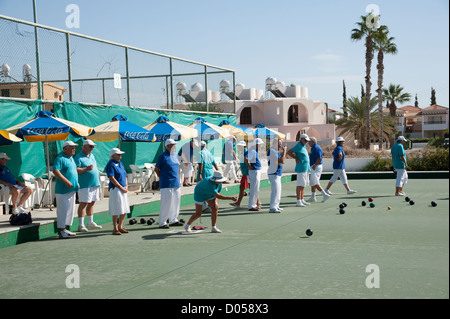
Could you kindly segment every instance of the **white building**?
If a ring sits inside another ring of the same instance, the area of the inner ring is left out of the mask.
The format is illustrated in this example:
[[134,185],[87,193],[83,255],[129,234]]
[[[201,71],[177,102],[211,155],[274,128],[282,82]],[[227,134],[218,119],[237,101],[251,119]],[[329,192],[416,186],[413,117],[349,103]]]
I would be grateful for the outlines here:
[[[286,134],[286,141],[295,141],[299,135],[305,133],[316,138],[323,145],[333,144],[336,137],[334,124],[328,124],[328,105],[322,101],[310,99],[308,95],[308,88],[297,85],[293,86],[285,86],[283,82],[280,82],[270,76],[266,81],[266,86],[265,90],[253,88],[246,89],[243,84],[237,84],[235,89],[236,99],[236,117],[237,125],[254,128],[258,124],[262,123],[267,127]],[[220,92],[208,92],[208,102],[226,112],[232,113],[234,109],[234,95],[229,89],[230,83],[223,80],[220,84]],[[205,102],[205,96],[204,92],[197,93],[192,87],[184,101],[174,106],[178,109],[185,109],[188,102]],[[194,95],[202,99],[191,99]],[[180,89],[184,88],[186,93],[186,86],[180,87]]]

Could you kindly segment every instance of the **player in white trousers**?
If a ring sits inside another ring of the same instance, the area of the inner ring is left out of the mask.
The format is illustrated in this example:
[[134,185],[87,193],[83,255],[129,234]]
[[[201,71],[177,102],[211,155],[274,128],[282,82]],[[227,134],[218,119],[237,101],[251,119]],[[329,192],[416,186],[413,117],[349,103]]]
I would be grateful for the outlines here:
[[269,164],[267,173],[271,184],[271,192],[269,213],[279,213],[283,210],[280,207],[282,186],[281,183],[281,179],[283,166],[287,150],[287,146],[282,146],[282,140],[278,139],[273,139],[271,142],[272,146],[269,150],[267,154],[268,158],[268,164]]
[[337,145],[332,154],[334,158],[333,165],[333,175],[330,180],[325,190],[328,195],[333,195],[329,190],[331,187],[337,180],[339,178],[347,191],[347,194],[350,195],[356,193],[356,191],[351,189],[348,184],[347,176],[345,170],[345,153],[343,149],[343,144],[344,146],[345,141],[343,137],[339,137],[335,140]]
[[316,190],[322,193],[323,197],[322,202],[325,202],[330,196],[323,189],[320,184],[320,179],[322,172],[323,168],[322,164],[323,154],[321,147],[317,143],[317,139],[314,137],[310,137],[310,141],[307,143],[311,146],[310,155],[310,161],[311,169],[310,174],[311,196],[306,202],[317,202],[316,195]]
[[[234,183],[239,183],[234,163],[237,159],[237,157],[234,150],[234,143],[236,142],[236,138],[235,136],[231,136],[226,142],[223,150],[226,167],[224,173],[224,177],[228,179],[228,177],[231,173],[232,181],[233,179]],[[227,181],[224,183],[228,183]]]
[[[179,177],[179,163],[177,155],[175,151],[177,143],[172,139],[167,139],[165,143],[166,151],[161,154],[155,166],[155,172],[160,180],[160,186],[161,196],[159,220],[159,228],[169,228],[169,226],[181,226],[184,224],[180,222],[179,223],[178,218],[180,207],[180,199],[181,195]],[[169,225],[166,224],[168,220]]]
[[76,234],[66,229],[67,226],[71,226],[72,224],[75,212],[75,201],[76,193],[79,189],[77,168],[73,157],[75,154],[75,147],[78,145],[71,141],[66,141],[63,146],[63,152],[57,156],[53,164],[53,173],[56,178],[55,189],[55,194],[57,205],[57,227],[59,230],[59,237],[64,239],[70,236],[75,236]]
[[249,200],[248,205],[249,211],[259,211],[260,207],[257,205],[259,193],[261,174],[261,163],[259,159],[259,155],[258,153],[259,149],[264,143],[261,138],[256,138],[253,144],[249,149],[248,154],[248,158],[246,159],[248,162],[250,185]]

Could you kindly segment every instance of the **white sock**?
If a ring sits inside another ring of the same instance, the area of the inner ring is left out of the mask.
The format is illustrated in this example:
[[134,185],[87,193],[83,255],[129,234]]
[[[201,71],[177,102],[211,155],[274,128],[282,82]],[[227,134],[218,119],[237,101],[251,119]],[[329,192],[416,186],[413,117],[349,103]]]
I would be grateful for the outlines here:
[[297,204],[301,204],[302,200],[297,200]]
[[79,217],[79,225],[84,225],[84,217]]
[[321,191],[322,195],[326,196],[324,195],[328,195],[326,191],[324,190]]
[[93,215],[89,216],[87,216],[88,218],[88,224],[92,224],[94,222],[93,217]]
[[316,196],[316,192],[312,192],[311,194],[311,198],[315,198]]

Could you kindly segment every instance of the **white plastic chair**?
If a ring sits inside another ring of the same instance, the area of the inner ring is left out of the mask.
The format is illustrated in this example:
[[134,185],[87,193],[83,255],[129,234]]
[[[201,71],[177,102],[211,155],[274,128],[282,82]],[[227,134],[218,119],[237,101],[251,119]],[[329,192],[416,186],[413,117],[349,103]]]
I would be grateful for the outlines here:
[[108,187],[109,183],[109,179],[107,176],[107,174],[99,171],[99,175],[100,187],[99,191],[100,199],[103,199],[104,197],[104,192],[106,187]]
[[144,168],[143,172],[143,176],[142,191],[143,191],[148,188],[151,188],[151,184],[153,177],[155,173],[154,171],[155,169],[155,165],[150,163],[144,163],[145,170]]
[[30,174],[24,173],[22,173],[21,176],[24,181],[24,184],[32,189],[33,191],[31,195],[27,200],[24,205],[25,207],[29,207],[33,209],[35,205],[40,206],[40,205],[39,201],[42,196],[43,192],[44,189],[40,187],[34,176]]
[[4,202],[7,208],[9,207],[7,206],[11,204],[11,196],[9,192],[9,188],[2,184],[0,184],[1,189],[0,190],[0,202]]
[[[47,179],[41,179],[41,180],[43,184],[42,188],[43,188],[42,196],[36,196],[35,196],[39,202],[37,203],[42,207],[50,206],[50,210],[52,210],[52,206],[56,197],[55,194],[55,180],[54,175],[52,171],[50,171],[50,177]],[[47,173],[43,174],[47,176]],[[34,179],[37,180],[38,178]]]
[[144,170],[133,164],[129,164],[130,169],[131,167],[132,173],[131,183],[134,183],[141,184],[141,187],[144,187],[144,182],[143,184],[144,176]]

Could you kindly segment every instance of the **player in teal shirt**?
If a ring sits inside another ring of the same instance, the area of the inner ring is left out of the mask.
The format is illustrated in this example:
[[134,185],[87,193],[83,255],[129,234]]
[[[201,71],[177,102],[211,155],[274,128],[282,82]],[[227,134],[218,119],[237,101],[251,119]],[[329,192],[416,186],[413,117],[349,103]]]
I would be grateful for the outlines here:
[[214,173],[214,168],[219,171],[219,169],[212,154],[206,147],[206,142],[202,140],[201,144],[200,159],[197,177],[197,181],[200,181],[207,178],[211,177]]
[[304,199],[304,188],[309,185],[309,178],[308,173],[310,170],[310,161],[308,152],[306,148],[306,144],[310,141],[308,134],[301,134],[299,141],[293,148],[289,150],[287,154],[292,157],[296,160],[295,172],[297,173],[297,185],[296,189],[297,203],[297,207],[304,207],[310,205]]
[[[240,183],[239,191],[239,195],[237,201],[238,202],[230,203],[231,206],[236,207],[240,207],[240,205],[245,193],[245,190],[249,188],[249,170],[248,166],[251,164],[247,164],[248,162],[248,150],[246,146],[246,142],[244,141],[240,141],[237,145],[239,157],[239,163],[242,175]],[[259,201],[257,204],[260,205]]]
[[407,140],[403,136],[399,136],[396,143],[391,149],[391,153],[393,162],[393,166],[395,170],[396,174],[396,187],[395,196],[405,196],[403,189],[404,185],[407,183],[408,179],[407,169],[408,167],[406,160],[406,153],[404,149],[404,144]]
[[55,189],[55,194],[57,205],[57,227],[60,232],[60,238],[68,238],[71,236],[75,236],[76,234],[66,229],[66,227],[72,225],[75,212],[75,203],[76,193],[79,189],[77,168],[73,157],[75,154],[75,147],[78,145],[70,141],[66,141],[63,146],[63,152],[57,156],[53,164],[53,173],[56,178]]
[[297,163],[295,167],[295,172],[297,173],[301,173],[310,171],[310,167],[309,156],[308,152],[306,148],[306,143],[305,145],[300,142],[299,142],[289,151],[292,151],[299,161]]
[[[74,160],[73,156],[68,156],[65,152],[61,152],[56,158],[53,165],[53,171],[57,177],[55,185],[55,194],[66,194],[70,192],[77,192],[79,189],[77,167]],[[59,171],[66,180],[66,181],[59,177],[55,171]]]
[[405,169],[406,167],[406,162],[405,158],[406,154],[404,147],[402,143],[404,143],[403,140],[397,140],[397,141],[391,149],[391,153],[393,161],[393,165],[394,169]]
[[211,209],[211,214],[212,228],[211,232],[216,233],[222,233],[216,226],[219,206],[218,205],[217,199],[229,200],[236,201],[238,197],[232,196],[226,196],[219,194],[222,189],[222,183],[227,180],[220,171],[215,171],[212,177],[203,180],[197,184],[194,190],[194,198],[196,211],[190,218],[188,222],[185,226],[186,232],[191,233],[192,231],[190,225],[196,220],[202,216],[203,207],[204,201],[208,204]]
[[99,177],[99,173],[97,167],[97,165],[94,154],[90,153],[89,158],[85,153],[81,152],[75,156],[74,161],[78,168],[86,169],[92,165],[92,168],[79,175],[78,179],[79,181],[80,188],[83,188],[100,186]]
[[[94,154],[92,152],[96,144],[88,139],[83,142],[82,151],[75,156],[74,160],[77,167],[80,189],[78,193],[79,200],[78,213],[79,224],[78,231],[82,232],[86,232],[90,229],[100,229],[103,227],[96,224],[93,219],[94,217],[94,203],[100,199],[99,195],[100,187],[99,173],[97,167],[97,165]],[[87,228],[84,224],[84,218],[86,214],[88,218]]]

